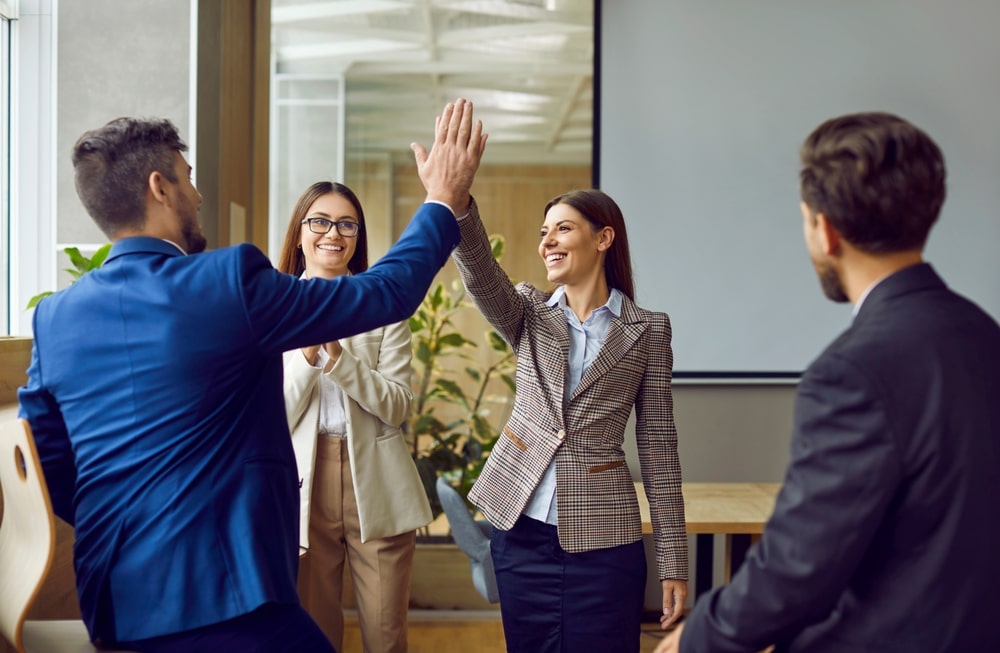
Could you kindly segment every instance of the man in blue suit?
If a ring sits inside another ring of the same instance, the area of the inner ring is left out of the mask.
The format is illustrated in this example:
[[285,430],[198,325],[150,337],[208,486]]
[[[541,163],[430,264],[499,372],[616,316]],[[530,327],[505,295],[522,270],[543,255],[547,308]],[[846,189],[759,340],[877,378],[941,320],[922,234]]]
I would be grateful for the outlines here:
[[1000,583],[1000,518],[1000,326],[976,305],[949,289],[921,254],[945,198],[945,165],[940,149],[923,131],[894,115],[867,112],[831,119],[815,129],[802,146],[801,193],[806,245],[825,294],[834,301],[854,303],[853,324],[811,364],[798,385],[790,462],[771,520],[731,583],[702,596],[685,622],[656,652],[711,653],[754,652],[776,644],[776,650],[816,653],[932,653],[1000,651],[996,590]]
[[34,344],[27,385],[19,391],[21,414],[31,423],[56,513],[76,528],[75,565],[81,612],[94,642],[142,651],[331,652],[332,647],[300,606],[296,592],[298,556],[298,476],[284,411],[281,352],[345,337],[404,319],[413,312],[460,237],[455,218],[468,210],[469,191],[487,139],[468,102],[461,100],[444,108],[430,153],[414,145],[419,174],[429,193],[400,239],[382,260],[360,275],[304,281],[276,272],[262,252],[249,244],[207,252],[197,217],[201,196],[193,185],[178,130],[166,120],[117,119],[82,136],[72,152],[77,191],[88,212],[114,244],[104,266],[38,304],[34,317]]

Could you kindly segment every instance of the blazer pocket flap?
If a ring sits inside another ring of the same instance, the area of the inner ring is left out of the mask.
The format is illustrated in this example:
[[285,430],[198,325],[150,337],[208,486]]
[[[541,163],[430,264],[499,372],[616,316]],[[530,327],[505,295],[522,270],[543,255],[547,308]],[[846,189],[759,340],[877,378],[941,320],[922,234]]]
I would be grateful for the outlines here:
[[621,467],[626,464],[625,461],[618,461],[600,465],[594,466],[588,468],[588,472],[592,474],[599,473],[607,471]]
[[508,426],[504,426],[502,433],[509,439],[522,451],[527,451],[528,447]]

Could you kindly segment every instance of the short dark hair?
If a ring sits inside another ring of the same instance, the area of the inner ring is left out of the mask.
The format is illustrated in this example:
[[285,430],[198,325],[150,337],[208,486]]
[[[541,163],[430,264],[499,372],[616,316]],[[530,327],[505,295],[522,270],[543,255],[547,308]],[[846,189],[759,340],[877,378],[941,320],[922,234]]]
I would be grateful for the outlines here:
[[181,140],[177,129],[169,120],[121,117],[82,135],[74,146],[72,160],[75,171],[75,184],[77,192],[86,210],[104,234],[112,238],[123,229],[141,229],[145,222],[145,208],[146,187],[149,175],[156,171],[172,182],[176,183],[174,152],[185,152],[188,146]]
[[305,271],[304,254],[299,246],[301,239],[301,230],[307,227],[301,224],[315,200],[328,194],[335,194],[345,198],[355,209],[359,223],[355,252],[348,263],[348,270],[354,275],[368,270],[367,231],[364,213],[360,201],[354,192],[344,184],[328,181],[321,181],[312,184],[301,194],[293,209],[283,246],[278,259],[277,270],[299,276]]
[[802,166],[800,178],[802,200],[812,211],[824,214],[841,236],[858,249],[875,254],[922,249],[944,203],[946,170],[941,150],[926,133],[900,117],[887,113],[869,112],[845,115],[826,121],[814,130],[803,143],[800,154]]
[[554,198],[547,203],[543,216],[556,204],[566,204],[578,211],[591,225],[596,231],[610,226],[616,235],[605,257],[604,272],[609,288],[616,288],[631,300],[635,300],[633,274],[624,216],[618,206],[610,196],[597,189],[572,190]]

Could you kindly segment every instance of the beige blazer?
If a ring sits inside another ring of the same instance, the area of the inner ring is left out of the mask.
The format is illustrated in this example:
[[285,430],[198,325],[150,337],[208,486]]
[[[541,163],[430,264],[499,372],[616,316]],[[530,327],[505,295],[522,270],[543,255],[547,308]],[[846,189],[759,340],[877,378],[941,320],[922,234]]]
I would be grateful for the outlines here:
[[623,545],[642,539],[642,525],[638,502],[623,448],[626,424],[634,407],[636,414],[635,433],[644,486],[649,501],[659,579],[687,579],[687,542],[676,431],[673,419],[671,385],[672,368],[671,329],[666,313],[644,310],[624,296],[621,315],[611,320],[602,348],[565,405],[564,389],[569,347],[568,325],[562,309],[545,304],[551,295],[525,283],[515,287],[491,255],[488,238],[473,201],[469,217],[459,221],[462,239],[453,255],[468,292],[482,313],[512,347],[517,359],[515,403],[509,419],[468,496],[494,526],[507,530],[516,522],[553,458],[556,463],[558,530],[561,547],[572,553]]
[[[409,324],[405,321],[341,340],[343,352],[328,374],[343,389],[347,423],[348,452],[358,505],[362,541],[400,534],[428,524],[432,518],[431,510],[407,443],[400,428],[408,416],[411,405],[411,342]],[[284,353],[284,382],[286,411],[300,477],[300,546],[308,549],[308,524],[320,409],[319,388],[320,369],[310,366],[299,349]]]

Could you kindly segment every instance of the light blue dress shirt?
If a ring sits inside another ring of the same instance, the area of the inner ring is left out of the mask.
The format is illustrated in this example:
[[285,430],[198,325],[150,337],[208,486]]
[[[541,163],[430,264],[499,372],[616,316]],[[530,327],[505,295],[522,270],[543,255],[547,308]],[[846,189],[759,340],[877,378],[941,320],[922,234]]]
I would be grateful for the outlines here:
[[[622,295],[617,289],[612,289],[607,303],[593,311],[585,322],[581,322],[574,312],[566,303],[564,287],[560,286],[546,303],[550,306],[559,306],[565,314],[569,328],[569,343],[568,366],[564,391],[564,405],[566,404],[585,373],[596,357],[602,346],[612,319],[621,315]],[[523,514],[534,519],[554,525],[558,524],[556,493],[556,461],[553,459],[535,490],[526,507]]]

